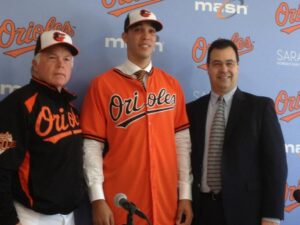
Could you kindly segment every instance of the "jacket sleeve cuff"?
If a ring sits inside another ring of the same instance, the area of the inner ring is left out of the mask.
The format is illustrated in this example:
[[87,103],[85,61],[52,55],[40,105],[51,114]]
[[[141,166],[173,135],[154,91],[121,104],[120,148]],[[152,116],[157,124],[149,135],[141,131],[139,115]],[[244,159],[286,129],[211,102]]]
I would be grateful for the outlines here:
[[0,224],[11,225],[15,225],[19,223],[19,218],[18,220],[17,214],[15,210],[13,210],[10,215],[4,215],[0,214]]

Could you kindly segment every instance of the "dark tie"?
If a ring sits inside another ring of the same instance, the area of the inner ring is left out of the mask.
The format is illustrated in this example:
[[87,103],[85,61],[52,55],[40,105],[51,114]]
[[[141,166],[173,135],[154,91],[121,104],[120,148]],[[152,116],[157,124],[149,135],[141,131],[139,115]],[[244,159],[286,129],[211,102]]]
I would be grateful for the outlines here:
[[144,88],[145,88],[144,79],[144,78],[148,73],[148,72],[144,70],[140,70],[134,73],[135,76],[136,74],[136,79],[141,83]]
[[223,144],[224,140],[225,128],[225,117],[224,113],[225,109],[225,104],[224,100],[221,95],[218,99],[218,107],[214,116],[211,128],[209,140],[208,154],[207,165],[207,183],[210,188],[212,192],[216,193],[220,192],[221,188],[221,163]]

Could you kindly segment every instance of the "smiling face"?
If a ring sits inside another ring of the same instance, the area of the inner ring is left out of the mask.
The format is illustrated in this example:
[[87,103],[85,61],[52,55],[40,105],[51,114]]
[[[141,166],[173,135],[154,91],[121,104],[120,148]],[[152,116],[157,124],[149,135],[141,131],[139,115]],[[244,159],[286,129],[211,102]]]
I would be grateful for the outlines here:
[[210,62],[207,64],[208,68],[208,72],[212,90],[219,95],[223,95],[229,92],[234,89],[237,85],[238,75],[238,69],[239,69],[235,51],[230,47],[226,47],[228,48],[218,49],[216,48],[211,51],[210,58]]
[[151,22],[142,22],[129,28],[128,31],[123,33],[122,37],[124,41],[127,45],[127,49],[128,59],[134,63],[142,68],[146,67],[150,62],[155,46],[157,36],[156,35],[156,31],[154,27],[152,26]]
[[45,82],[52,86],[56,87],[59,91],[67,84],[70,79],[73,65],[73,57],[69,49],[61,45],[56,45],[45,50],[39,53],[38,58],[32,61],[33,72],[33,76],[40,80]]

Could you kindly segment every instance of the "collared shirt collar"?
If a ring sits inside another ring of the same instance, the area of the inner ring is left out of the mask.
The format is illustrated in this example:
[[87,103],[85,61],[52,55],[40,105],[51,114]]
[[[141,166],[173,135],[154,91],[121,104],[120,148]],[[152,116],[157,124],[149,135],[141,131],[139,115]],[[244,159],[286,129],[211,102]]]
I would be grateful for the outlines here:
[[149,74],[152,68],[152,62],[150,61],[149,65],[145,68],[143,68],[143,69],[138,66],[132,62],[128,59],[124,62],[124,63],[116,67],[115,68],[119,70],[123,73],[132,76],[130,75],[134,75],[134,73],[140,70],[144,70],[148,72]]
[[[227,105],[231,103],[232,99],[234,94],[237,89],[237,85],[236,87],[231,90],[231,91],[227,93],[223,96],[225,103],[225,105]],[[212,104],[216,104],[219,97],[219,95],[212,91],[211,90],[210,100]]]

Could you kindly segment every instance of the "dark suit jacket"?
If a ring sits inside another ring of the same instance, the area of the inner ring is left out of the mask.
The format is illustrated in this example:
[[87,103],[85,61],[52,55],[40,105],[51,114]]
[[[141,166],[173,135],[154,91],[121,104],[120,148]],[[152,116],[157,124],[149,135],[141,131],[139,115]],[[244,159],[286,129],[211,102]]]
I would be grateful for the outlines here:
[[[264,97],[260,97],[241,91],[238,88],[233,97],[232,104],[227,123],[222,156],[222,194],[225,217],[229,225],[259,225],[262,217],[276,218],[283,219],[284,213],[284,196],[287,173],[287,167],[284,141],[280,126],[274,108],[274,103],[270,98]],[[187,105],[188,114],[191,126],[190,127],[192,146],[192,170],[194,178],[193,185],[193,200],[194,220],[193,224],[202,224],[198,221],[197,214],[201,181],[204,148],[206,119],[210,95],[206,95]]]

